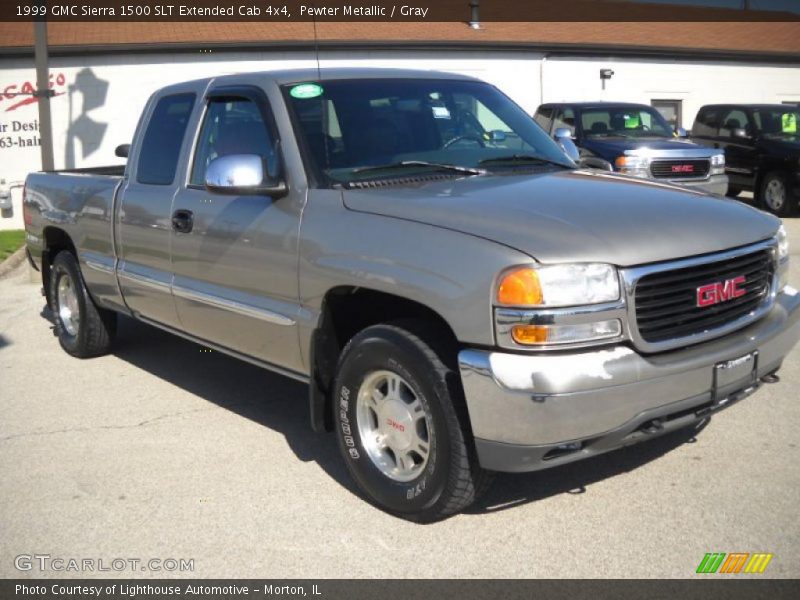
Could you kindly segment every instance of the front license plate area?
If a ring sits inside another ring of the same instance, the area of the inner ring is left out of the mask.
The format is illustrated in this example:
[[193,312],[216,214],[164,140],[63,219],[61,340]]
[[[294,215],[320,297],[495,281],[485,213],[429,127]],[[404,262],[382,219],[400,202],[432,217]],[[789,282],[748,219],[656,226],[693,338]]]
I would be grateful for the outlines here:
[[714,406],[726,404],[730,395],[755,384],[757,380],[758,351],[754,351],[743,356],[715,364],[713,375],[712,399]]

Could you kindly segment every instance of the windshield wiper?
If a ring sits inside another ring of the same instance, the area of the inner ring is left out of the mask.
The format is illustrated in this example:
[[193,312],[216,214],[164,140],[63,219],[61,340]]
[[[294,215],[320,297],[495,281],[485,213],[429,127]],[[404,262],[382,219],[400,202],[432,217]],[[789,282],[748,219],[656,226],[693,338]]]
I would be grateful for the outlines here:
[[433,162],[418,160],[407,160],[381,165],[360,167],[352,170],[352,173],[357,174],[388,170],[397,170],[418,167],[426,167],[442,171],[449,171],[469,175],[482,175],[487,174],[485,170],[481,169],[450,164]]
[[572,168],[572,166],[556,161],[533,155],[519,154],[510,155],[484,159],[478,162],[479,165],[487,165],[507,163],[514,164],[548,164],[568,168]]

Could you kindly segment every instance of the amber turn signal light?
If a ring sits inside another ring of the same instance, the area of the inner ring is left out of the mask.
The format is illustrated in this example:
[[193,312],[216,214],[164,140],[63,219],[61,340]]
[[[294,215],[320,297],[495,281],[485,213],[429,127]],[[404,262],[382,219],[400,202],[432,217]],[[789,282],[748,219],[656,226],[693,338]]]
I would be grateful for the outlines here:
[[548,327],[539,325],[514,325],[511,329],[511,334],[512,338],[516,343],[525,345],[538,344],[542,344],[548,342]]

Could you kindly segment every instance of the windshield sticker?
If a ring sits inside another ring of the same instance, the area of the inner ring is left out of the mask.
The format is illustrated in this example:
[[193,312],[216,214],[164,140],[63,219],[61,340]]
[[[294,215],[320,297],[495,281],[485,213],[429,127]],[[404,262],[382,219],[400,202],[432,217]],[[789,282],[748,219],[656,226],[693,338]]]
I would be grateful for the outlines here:
[[626,114],[624,116],[624,127],[627,129],[633,129],[638,128],[640,123],[638,114],[634,114],[630,115]]
[[291,96],[298,99],[309,99],[318,97],[323,94],[323,89],[320,85],[313,83],[303,83],[295,86],[291,88],[290,93]]
[[797,113],[787,113],[782,115],[782,133],[789,133],[793,134],[797,133]]
[[450,119],[451,117],[449,110],[444,106],[432,106],[433,117],[437,119]]

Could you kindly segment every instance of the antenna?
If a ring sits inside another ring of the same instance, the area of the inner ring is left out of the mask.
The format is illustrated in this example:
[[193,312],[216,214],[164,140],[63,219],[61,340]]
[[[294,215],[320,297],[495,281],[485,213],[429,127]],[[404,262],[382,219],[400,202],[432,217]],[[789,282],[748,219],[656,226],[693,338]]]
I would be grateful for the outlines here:
[[319,82],[321,83],[321,73],[319,51],[319,46],[317,30],[316,13],[316,4],[311,4],[314,9],[312,15],[312,21],[314,40],[314,46],[315,56],[317,68],[317,74]]
[[[324,99],[323,94],[319,96],[320,106],[320,132],[322,139],[324,151],[325,171],[325,176],[330,168],[330,151],[328,141],[328,136],[326,132],[326,123],[328,116]],[[316,5],[312,4],[313,11],[312,14],[312,20],[314,40],[314,47],[317,70],[317,80],[320,85],[322,84],[322,79],[320,61],[319,43],[318,39],[316,15]]]

